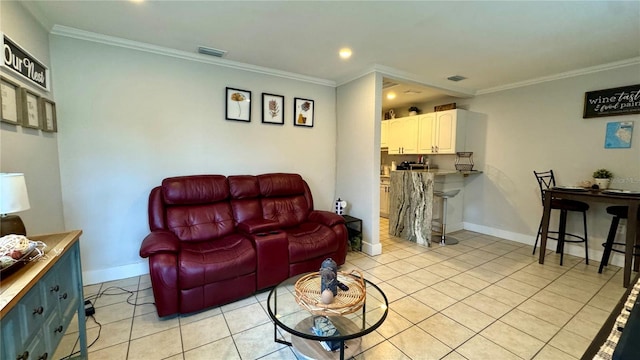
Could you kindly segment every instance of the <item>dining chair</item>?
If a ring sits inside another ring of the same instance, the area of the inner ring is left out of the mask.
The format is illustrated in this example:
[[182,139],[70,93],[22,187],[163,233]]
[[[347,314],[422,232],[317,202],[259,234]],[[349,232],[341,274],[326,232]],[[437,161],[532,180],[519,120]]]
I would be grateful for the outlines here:
[[[602,273],[604,266],[608,266],[609,259],[612,251],[625,254],[625,250],[626,242],[615,242],[615,239],[619,223],[621,219],[627,219],[628,215],[628,206],[609,206],[606,210],[607,213],[613,215],[606,242],[601,245],[605,248],[602,257],[599,268],[598,273]],[[639,244],[634,244],[633,261],[636,268],[640,259]],[[615,246],[622,246],[622,249],[616,249]]]
[[[586,213],[589,208],[588,204],[580,201],[563,199],[555,197],[551,200],[551,210],[560,210],[559,226],[557,231],[548,231],[547,237],[558,241],[556,249],[556,253],[560,253],[560,265],[563,265],[563,260],[564,246],[565,242],[576,243],[584,243],[585,251],[585,258],[586,264],[589,264],[588,257],[587,226]],[[544,202],[545,190],[556,186],[553,170],[539,172],[533,171],[539,185],[543,208]],[[569,212],[582,213],[584,228],[584,236],[580,236],[575,234],[566,232],[567,217]],[[542,218],[541,218],[533,250],[534,255],[538,241],[542,233]],[[545,252],[545,249],[540,250]]]

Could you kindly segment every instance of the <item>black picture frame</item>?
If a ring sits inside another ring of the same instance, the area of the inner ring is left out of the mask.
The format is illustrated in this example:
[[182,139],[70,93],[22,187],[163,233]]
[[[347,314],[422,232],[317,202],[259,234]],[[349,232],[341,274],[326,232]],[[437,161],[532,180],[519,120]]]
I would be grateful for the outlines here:
[[251,122],[251,91],[227,87],[226,88],[225,113],[225,119],[230,120],[247,122]]
[[294,116],[293,120],[294,126],[309,127],[314,127],[314,112],[315,114],[314,100],[295,97],[294,100]]
[[592,118],[623,115],[640,114],[640,84],[628,86],[585,92],[583,114],[583,118]]
[[262,93],[262,123],[280,125],[284,125],[284,103],[285,99],[284,96],[280,95],[266,93]]

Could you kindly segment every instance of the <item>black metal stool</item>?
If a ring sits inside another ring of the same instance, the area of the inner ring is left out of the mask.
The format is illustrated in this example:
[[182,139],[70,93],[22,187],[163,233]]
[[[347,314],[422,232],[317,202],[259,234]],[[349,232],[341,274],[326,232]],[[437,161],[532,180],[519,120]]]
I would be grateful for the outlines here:
[[[588,257],[587,227],[586,212],[589,208],[589,204],[579,201],[556,198],[551,199],[551,209],[560,210],[560,219],[558,231],[548,231],[548,234],[554,234],[547,237],[558,241],[556,249],[556,253],[560,253],[560,265],[563,265],[564,242],[570,242],[575,243],[584,242],[585,246],[585,260],[587,265],[589,264]],[[584,237],[574,234],[566,232],[566,224],[569,211],[582,213],[583,217],[584,233]],[[544,190],[556,186],[553,170],[544,172],[534,172],[540,188],[542,202],[544,207]],[[535,252],[539,238],[542,232],[542,219],[541,219],[533,249],[533,255]],[[570,236],[571,240],[565,239]],[[544,248],[539,251],[545,251]]]
[[[598,272],[602,274],[603,267],[608,265],[608,262],[612,251],[625,254],[625,243],[615,242],[615,236],[619,225],[620,219],[627,219],[628,215],[628,207],[624,206],[608,206],[606,212],[614,216],[611,223],[606,242],[602,244],[604,251]],[[637,251],[639,246],[635,244],[633,256],[636,263],[639,259],[640,255]],[[616,246],[623,246],[622,250],[613,247]]]

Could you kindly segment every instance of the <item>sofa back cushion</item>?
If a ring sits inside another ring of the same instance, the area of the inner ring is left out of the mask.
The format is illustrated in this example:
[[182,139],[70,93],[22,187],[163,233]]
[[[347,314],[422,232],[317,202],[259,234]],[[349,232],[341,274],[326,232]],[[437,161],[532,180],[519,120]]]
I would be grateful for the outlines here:
[[248,220],[263,219],[262,207],[260,199],[260,191],[257,177],[249,175],[239,175],[228,177],[233,215],[237,223],[242,223]]
[[275,173],[273,174],[266,174],[257,176],[260,193],[262,197],[262,210],[264,218],[275,221],[282,227],[291,227],[299,224],[306,220],[310,212],[313,208],[308,187],[300,175],[296,174],[292,174]]
[[165,226],[183,241],[199,241],[215,239],[235,232],[235,226],[229,199],[229,187],[226,177],[219,175],[199,175],[195,176],[174,177],[163,180],[161,187],[166,219]]

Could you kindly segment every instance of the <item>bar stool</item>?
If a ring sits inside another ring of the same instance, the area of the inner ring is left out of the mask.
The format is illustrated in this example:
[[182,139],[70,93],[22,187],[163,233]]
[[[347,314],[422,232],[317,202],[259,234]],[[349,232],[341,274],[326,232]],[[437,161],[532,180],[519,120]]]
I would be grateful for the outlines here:
[[[549,236],[547,237],[558,241],[556,253],[560,253],[560,265],[563,265],[564,242],[570,242],[575,243],[584,242],[585,248],[585,256],[586,264],[589,265],[588,258],[587,225],[586,216],[586,212],[589,208],[589,204],[579,201],[556,198],[551,199],[551,209],[560,210],[560,219],[558,231],[548,231],[548,234],[557,234],[556,237]],[[583,217],[584,233],[584,237],[574,234],[566,232],[566,224],[569,211],[582,213]],[[539,172],[533,171],[539,184],[543,206],[544,206],[544,190],[556,186],[553,170],[543,172]],[[541,219],[532,254],[535,254],[536,247],[540,236],[542,232],[542,217]],[[566,239],[567,235],[571,240]],[[545,249],[540,250],[545,252]]]
[[[625,254],[625,249],[626,243],[614,241],[618,226],[621,219],[627,219],[628,215],[628,207],[624,206],[609,206],[606,210],[607,213],[613,215],[606,242],[602,244],[604,250],[598,273],[602,273],[603,267],[608,265],[608,262],[612,251]],[[634,247],[634,261],[637,263],[640,258],[640,254],[636,251],[640,246],[636,244]],[[614,248],[614,246],[623,246],[622,250]]]
[[440,197],[443,199],[443,202],[441,220],[441,238],[440,245],[454,245],[460,242],[454,238],[446,237],[446,226],[447,204],[447,199],[455,197],[461,190],[457,189],[455,190],[451,190],[446,192],[442,191],[434,191],[432,195]]

